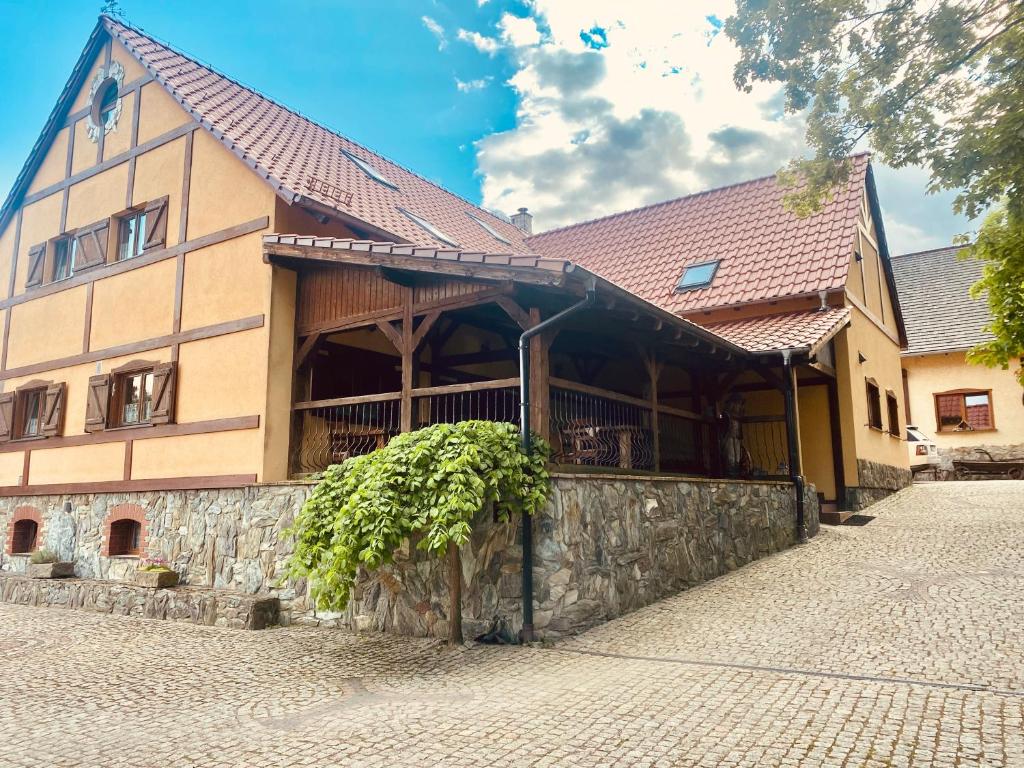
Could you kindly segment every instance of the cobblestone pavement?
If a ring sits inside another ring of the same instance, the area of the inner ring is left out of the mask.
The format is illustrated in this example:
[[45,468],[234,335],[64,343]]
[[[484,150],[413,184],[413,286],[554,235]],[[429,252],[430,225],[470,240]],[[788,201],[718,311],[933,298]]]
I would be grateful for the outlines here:
[[867,510],[877,518],[864,527],[827,528],[813,541],[554,646],[447,649],[429,642],[297,627],[250,633],[51,609],[0,605],[0,766],[178,767],[183,766],[693,766],[1024,766],[1024,482],[922,484]]

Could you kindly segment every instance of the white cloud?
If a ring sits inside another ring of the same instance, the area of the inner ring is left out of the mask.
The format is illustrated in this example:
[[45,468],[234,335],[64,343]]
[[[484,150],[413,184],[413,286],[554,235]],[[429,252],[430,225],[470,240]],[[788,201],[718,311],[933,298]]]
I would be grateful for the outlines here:
[[421,20],[425,28],[433,34],[438,39],[438,50],[444,50],[447,46],[447,40],[444,27],[431,17],[424,15]]
[[[509,48],[516,70],[507,83],[519,96],[515,128],[484,137],[476,145],[485,206],[509,211],[526,204],[535,212],[538,231],[774,172],[792,157],[806,152],[802,117],[782,114],[779,88],[760,84],[749,94],[738,92],[731,77],[738,51],[713,21],[730,16],[733,0],[708,0],[695,10],[692,5],[661,0],[533,0],[527,19],[505,14],[497,25],[501,39]],[[941,199],[923,199],[923,181],[905,171],[881,173],[878,181],[895,253],[914,217],[953,218]],[[899,203],[887,204],[891,175],[901,180]],[[948,238],[946,228],[928,224],[936,239]],[[916,208],[905,204],[912,197],[918,204]]]
[[455,79],[457,90],[461,92],[469,92],[483,89],[488,85],[492,78],[488,77],[470,80],[468,81],[463,81],[456,77]]
[[467,42],[475,47],[477,50],[490,56],[494,56],[500,48],[499,41],[493,38],[485,36],[477,32],[464,29],[459,29],[457,35],[458,39]]

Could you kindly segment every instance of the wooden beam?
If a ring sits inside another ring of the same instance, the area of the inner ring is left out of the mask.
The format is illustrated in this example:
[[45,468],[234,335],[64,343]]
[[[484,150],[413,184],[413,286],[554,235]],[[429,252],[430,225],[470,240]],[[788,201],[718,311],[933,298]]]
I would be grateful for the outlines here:
[[[530,421],[531,430],[545,439],[549,439],[550,433],[549,415],[550,403],[550,347],[553,339],[546,333],[541,333],[530,338],[530,380],[527,384],[530,388]],[[542,321],[540,309],[532,306],[529,311],[529,319],[530,327],[537,325]]]
[[530,314],[525,310],[510,296],[500,296],[495,299],[495,303],[508,314],[511,319],[516,322],[523,331],[527,330],[533,326]]
[[426,336],[442,314],[441,310],[433,310],[422,319],[419,326],[413,334],[412,340],[413,350],[418,349]]
[[651,426],[653,439],[654,464],[655,471],[660,471],[661,462],[660,441],[659,416],[658,383],[662,370],[662,364],[658,360],[654,350],[650,350],[643,358],[648,375],[650,392]]
[[412,431],[413,416],[412,409],[412,390],[415,384],[414,379],[417,373],[414,363],[415,351],[413,325],[413,312],[414,292],[412,287],[405,287],[403,291],[404,304],[403,308],[402,331],[398,347],[401,353],[402,360],[401,369],[401,423],[400,428],[403,433]]
[[202,476],[110,481],[0,487],[0,497],[50,495],[94,493],[115,493],[135,491],[190,490],[226,488],[256,484],[257,474],[238,474],[236,475],[222,475]]
[[398,331],[389,321],[379,320],[375,322],[376,327],[385,335],[399,353],[403,351],[403,334]]
[[294,370],[299,370],[309,356],[317,347],[324,338],[324,334],[320,333],[315,333],[308,336],[296,352],[294,364]]
[[495,350],[491,350],[440,357],[436,361],[435,365],[451,368],[468,365],[472,365],[514,360],[517,360],[517,350],[513,348],[506,348]]

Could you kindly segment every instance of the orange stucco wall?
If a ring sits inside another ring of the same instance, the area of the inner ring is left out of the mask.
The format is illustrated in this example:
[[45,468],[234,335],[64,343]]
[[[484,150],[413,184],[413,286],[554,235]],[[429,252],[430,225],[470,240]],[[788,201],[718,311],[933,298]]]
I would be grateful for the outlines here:
[[[118,125],[104,140],[104,158],[121,157],[125,160],[97,174],[98,146],[86,136],[84,118],[58,132],[29,187],[28,195],[63,183],[71,141],[72,172],[85,177],[41,199],[26,203],[0,233],[0,300],[7,299],[9,320],[2,381],[3,391],[11,391],[30,380],[67,383],[64,437],[32,441],[29,476],[24,478],[24,451],[16,441],[0,447],[0,486],[60,484],[226,475],[252,475],[263,481],[286,477],[294,336],[294,274],[263,263],[259,232],[229,238],[179,255],[172,252],[147,264],[149,254],[131,269],[117,263],[100,266],[61,284],[26,290],[27,253],[32,246],[156,199],[168,196],[166,249],[203,236],[220,237],[225,230],[266,216],[270,228],[278,217],[291,226],[310,218],[281,207],[271,188],[202,128],[137,154],[131,144],[134,96],[127,95]],[[132,361],[163,362],[178,360],[176,423],[183,425],[257,416],[259,427],[150,438],[143,428],[124,431],[132,443],[130,473],[125,477],[126,441],[63,445],[63,438],[84,439],[89,377]],[[156,82],[141,88],[138,144],[163,137],[192,120]],[[146,74],[125,49],[114,41],[109,55],[124,65],[126,85]],[[91,75],[75,98],[72,113],[87,107]],[[173,338],[177,332],[202,335],[226,325],[226,331],[204,338]],[[191,145],[190,183],[184,187],[189,141]],[[7,297],[11,264],[16,264],[12,295]],[[101,52],[89,71],[98,72],[107,54]],[[234,330],[231,324],[243,320],[258,327]],[[158,348],[124,351],[124,345],[154,345]],[[133,185],[129,188],[130,154],[135,153]],[[180,318],[176,324],[175,307],[180,301]]]

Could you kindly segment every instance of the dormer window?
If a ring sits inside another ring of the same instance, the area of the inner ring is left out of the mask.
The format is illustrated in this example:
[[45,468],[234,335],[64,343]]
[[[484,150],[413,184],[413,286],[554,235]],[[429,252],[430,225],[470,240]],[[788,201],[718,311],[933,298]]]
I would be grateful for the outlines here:
[[684,291],[702,288],[710,285],[716,273],[720,262],[716,260],[687,266],[676,287],[677,291]]
[[491,226],[488,223],[471,213],[467,213],[468,216],[482,228],[498,241],[507,245],[511,245],[510,241],[500,234]]
[[403,208],[399,207],[399,211],[427,232],[436,239],[454,247],[459,248],[459,244],[455,239],[439,230],[434,225],[415,214]]
[[399,187],[366,161],[352,153],[346,150],[342,149],[340,153],[347,158],[360,168],[367,176],[376,181],[397,191]]

